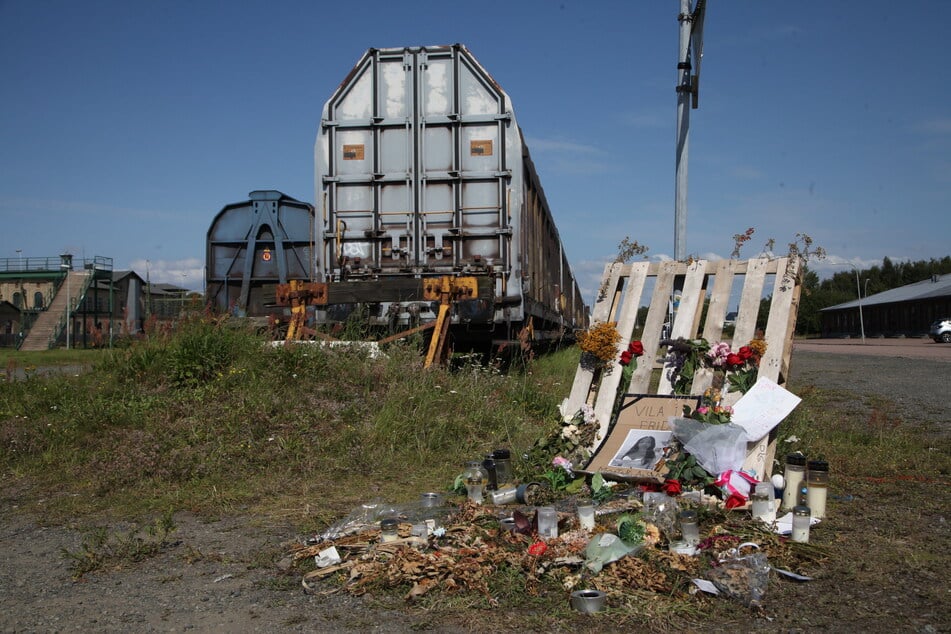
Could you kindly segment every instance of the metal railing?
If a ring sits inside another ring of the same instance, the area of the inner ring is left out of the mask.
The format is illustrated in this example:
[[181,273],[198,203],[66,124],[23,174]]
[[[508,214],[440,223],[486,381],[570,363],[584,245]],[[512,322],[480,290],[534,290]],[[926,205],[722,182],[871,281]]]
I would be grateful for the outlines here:
[[[41,273],[62,271],[63,259],[59,256],[51,256],[47,257],[28,257],[0,258],[0,273]],[[113,271],[113,258],[101,256],[94,256],[93,258],[73,260],[73,267],[102,271]]]

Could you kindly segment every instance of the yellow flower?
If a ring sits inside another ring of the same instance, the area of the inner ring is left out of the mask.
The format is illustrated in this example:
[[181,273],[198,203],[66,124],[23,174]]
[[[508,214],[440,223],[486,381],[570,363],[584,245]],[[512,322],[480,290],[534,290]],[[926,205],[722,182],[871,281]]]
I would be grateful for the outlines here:
[[761,339],[753,339],[748,344],[750,348],[757,357],[762,357],[765,353],[767,346],[766,340]]
[[604,362],[611,361],[617,354],[617,345],[620,341],[621,337],[617,331],[614,322],[602,322],[594,325],[589,329],[578,334],[578,344],[582,351],[587,352]]

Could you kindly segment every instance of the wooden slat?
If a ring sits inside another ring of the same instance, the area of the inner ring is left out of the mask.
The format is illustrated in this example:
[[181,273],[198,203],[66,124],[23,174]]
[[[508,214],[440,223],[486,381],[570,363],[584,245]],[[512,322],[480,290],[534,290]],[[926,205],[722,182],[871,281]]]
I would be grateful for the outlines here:
[[759,308],[768,262],[765,258],[749,260],[744,282],[734,333],[733,341],[738,346],[745,345],[754,337]]
[[[592,311],[592,323],[598,323],[605,322],[614,311],[613,304],[616,300],[616,290],[623,283],[621,277],[622,263],[614,262],[606,265],[604,270],[602,286]],[[591,369],[579,364],[568,399],[562,405],[561,410],[562,416],[571,416],[581,408],[588,400],[595,372]]]
[[[630,342],[631,336],[634,329],[641,297],[647,274],[649,262],[634,263],[623,271],[628,274],[630,280],[624,293],[620,312],[617,322],[617,330],[621,335],[620,350],[625,350]],[[611,420],[612,411],[620,383],[623,367],[619,364],[619,355],[608,365],[608,370],[602,377],[595,403],[594,410],[600,426],[599,437],[605,439]]]
[[[801,285],[794,283],[798,272],[798,261],[781,258],[775,262],[776,272],[773,293],[765,335],[767,349],[760,363],[758,376],[767,378],[779,384],[784,384],[792,347]],[[744,468],[756,471],[762,478],[768,473],[776,451],[776,439],[774,434],[769,434],[758,442],[749,444]]]

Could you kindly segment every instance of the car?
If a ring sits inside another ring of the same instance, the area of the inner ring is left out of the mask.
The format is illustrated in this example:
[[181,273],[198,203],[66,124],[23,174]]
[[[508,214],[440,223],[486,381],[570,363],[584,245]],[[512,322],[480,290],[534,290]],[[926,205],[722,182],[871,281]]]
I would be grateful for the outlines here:
[[728,312],[725,316],[724,322],[723,323],[723,327],[731,327],[736,325],[736,320],[738,313],[736,312]]
[[951,318],[939,318],[932,324],[928,335],[936,342],[941,343],[951,343]]

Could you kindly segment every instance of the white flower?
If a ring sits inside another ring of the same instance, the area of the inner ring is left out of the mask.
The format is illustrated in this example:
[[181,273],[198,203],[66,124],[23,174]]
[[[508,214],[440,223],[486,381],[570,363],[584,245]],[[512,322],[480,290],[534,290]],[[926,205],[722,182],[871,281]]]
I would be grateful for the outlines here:
[[800,441],[800,440],[797,436],[793,435],[791,435],[784,440],[784,442],[789,443],[795,443]]

